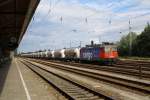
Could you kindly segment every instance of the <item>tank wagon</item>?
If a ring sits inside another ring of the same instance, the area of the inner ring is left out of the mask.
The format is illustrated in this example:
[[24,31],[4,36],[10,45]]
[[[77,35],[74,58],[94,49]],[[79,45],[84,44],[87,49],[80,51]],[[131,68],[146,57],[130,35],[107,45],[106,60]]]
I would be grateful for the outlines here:
[[79,61],[80,59],[80,48],[68,48],[66,49],[65,50],[65,59],[71,61]]
[[93,40],[90,45],[86,45],[85,47],[79,48],[80,47],[76,48],[68,48],[56,50],[48,50],[33,52],[21,54],[21,56],[26,57],[36,58],[45,59],[64,60],[67,61],[81,61],[94,62],[98,62],[107,64],[116,62],[117,58],[118,58],[118,54],[116,45],[112,43],[103,42],[102,44],[95,44],[94,45]]
[[48,50],[47,53],[47,58],[52,58],[52,53],[51,52],[53,51]]
[[63,60],[65,59],[65,53],[64,55],[65,49],[59,49],[61,50],[56,50],[52,51],[55,53],[53,54],[54,56],[53,55],[54,59],[58,59]]

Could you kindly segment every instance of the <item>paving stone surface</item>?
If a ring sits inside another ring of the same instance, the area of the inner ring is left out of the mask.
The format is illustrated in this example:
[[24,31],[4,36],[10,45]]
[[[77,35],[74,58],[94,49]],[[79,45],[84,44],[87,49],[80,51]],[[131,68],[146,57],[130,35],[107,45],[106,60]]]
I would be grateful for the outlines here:
[[[14,60],[9,64],[5,64],[4,66],[0,66],[0,100],[63,100],[65,99],[62,95],[46,82],[32,71],[16,59],[12,59]],[[22,82],[23,80],[24,82],[24,83]],[[22,80],[21,78],[22,75]]]

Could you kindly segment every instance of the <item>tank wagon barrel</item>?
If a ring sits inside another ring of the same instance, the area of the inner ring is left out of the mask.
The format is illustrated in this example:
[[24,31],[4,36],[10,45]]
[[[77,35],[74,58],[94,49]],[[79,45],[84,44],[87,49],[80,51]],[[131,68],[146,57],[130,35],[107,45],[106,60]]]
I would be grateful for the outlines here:
[[54,58],[57,58],[55,59],[60,58],[61,58],[61,54],[60,51],[54,51]]
[[65,50],[65,58],[68,60],[79,60],[80,56],[80,48],[69,48]]

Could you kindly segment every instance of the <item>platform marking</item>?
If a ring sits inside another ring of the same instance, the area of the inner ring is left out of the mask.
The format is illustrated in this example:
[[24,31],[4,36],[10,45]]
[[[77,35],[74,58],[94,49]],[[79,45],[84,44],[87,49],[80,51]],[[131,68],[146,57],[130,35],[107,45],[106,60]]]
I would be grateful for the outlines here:
[[25,92],[27,97],[27,100],[31,100],[31,98],[28,91],[27,86],[24,80],[21,72],[17,62],[15,58],[16,65],[20,76]]

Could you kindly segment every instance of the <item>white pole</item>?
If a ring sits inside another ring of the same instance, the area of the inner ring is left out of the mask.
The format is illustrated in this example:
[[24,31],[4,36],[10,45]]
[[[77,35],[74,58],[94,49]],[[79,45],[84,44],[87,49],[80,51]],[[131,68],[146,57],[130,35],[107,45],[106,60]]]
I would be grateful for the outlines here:
[[129,39],[130,37],[129,42],[129,54],[131,57],[132,53],[132,38],[131,27],[131,23],[129,19]]

